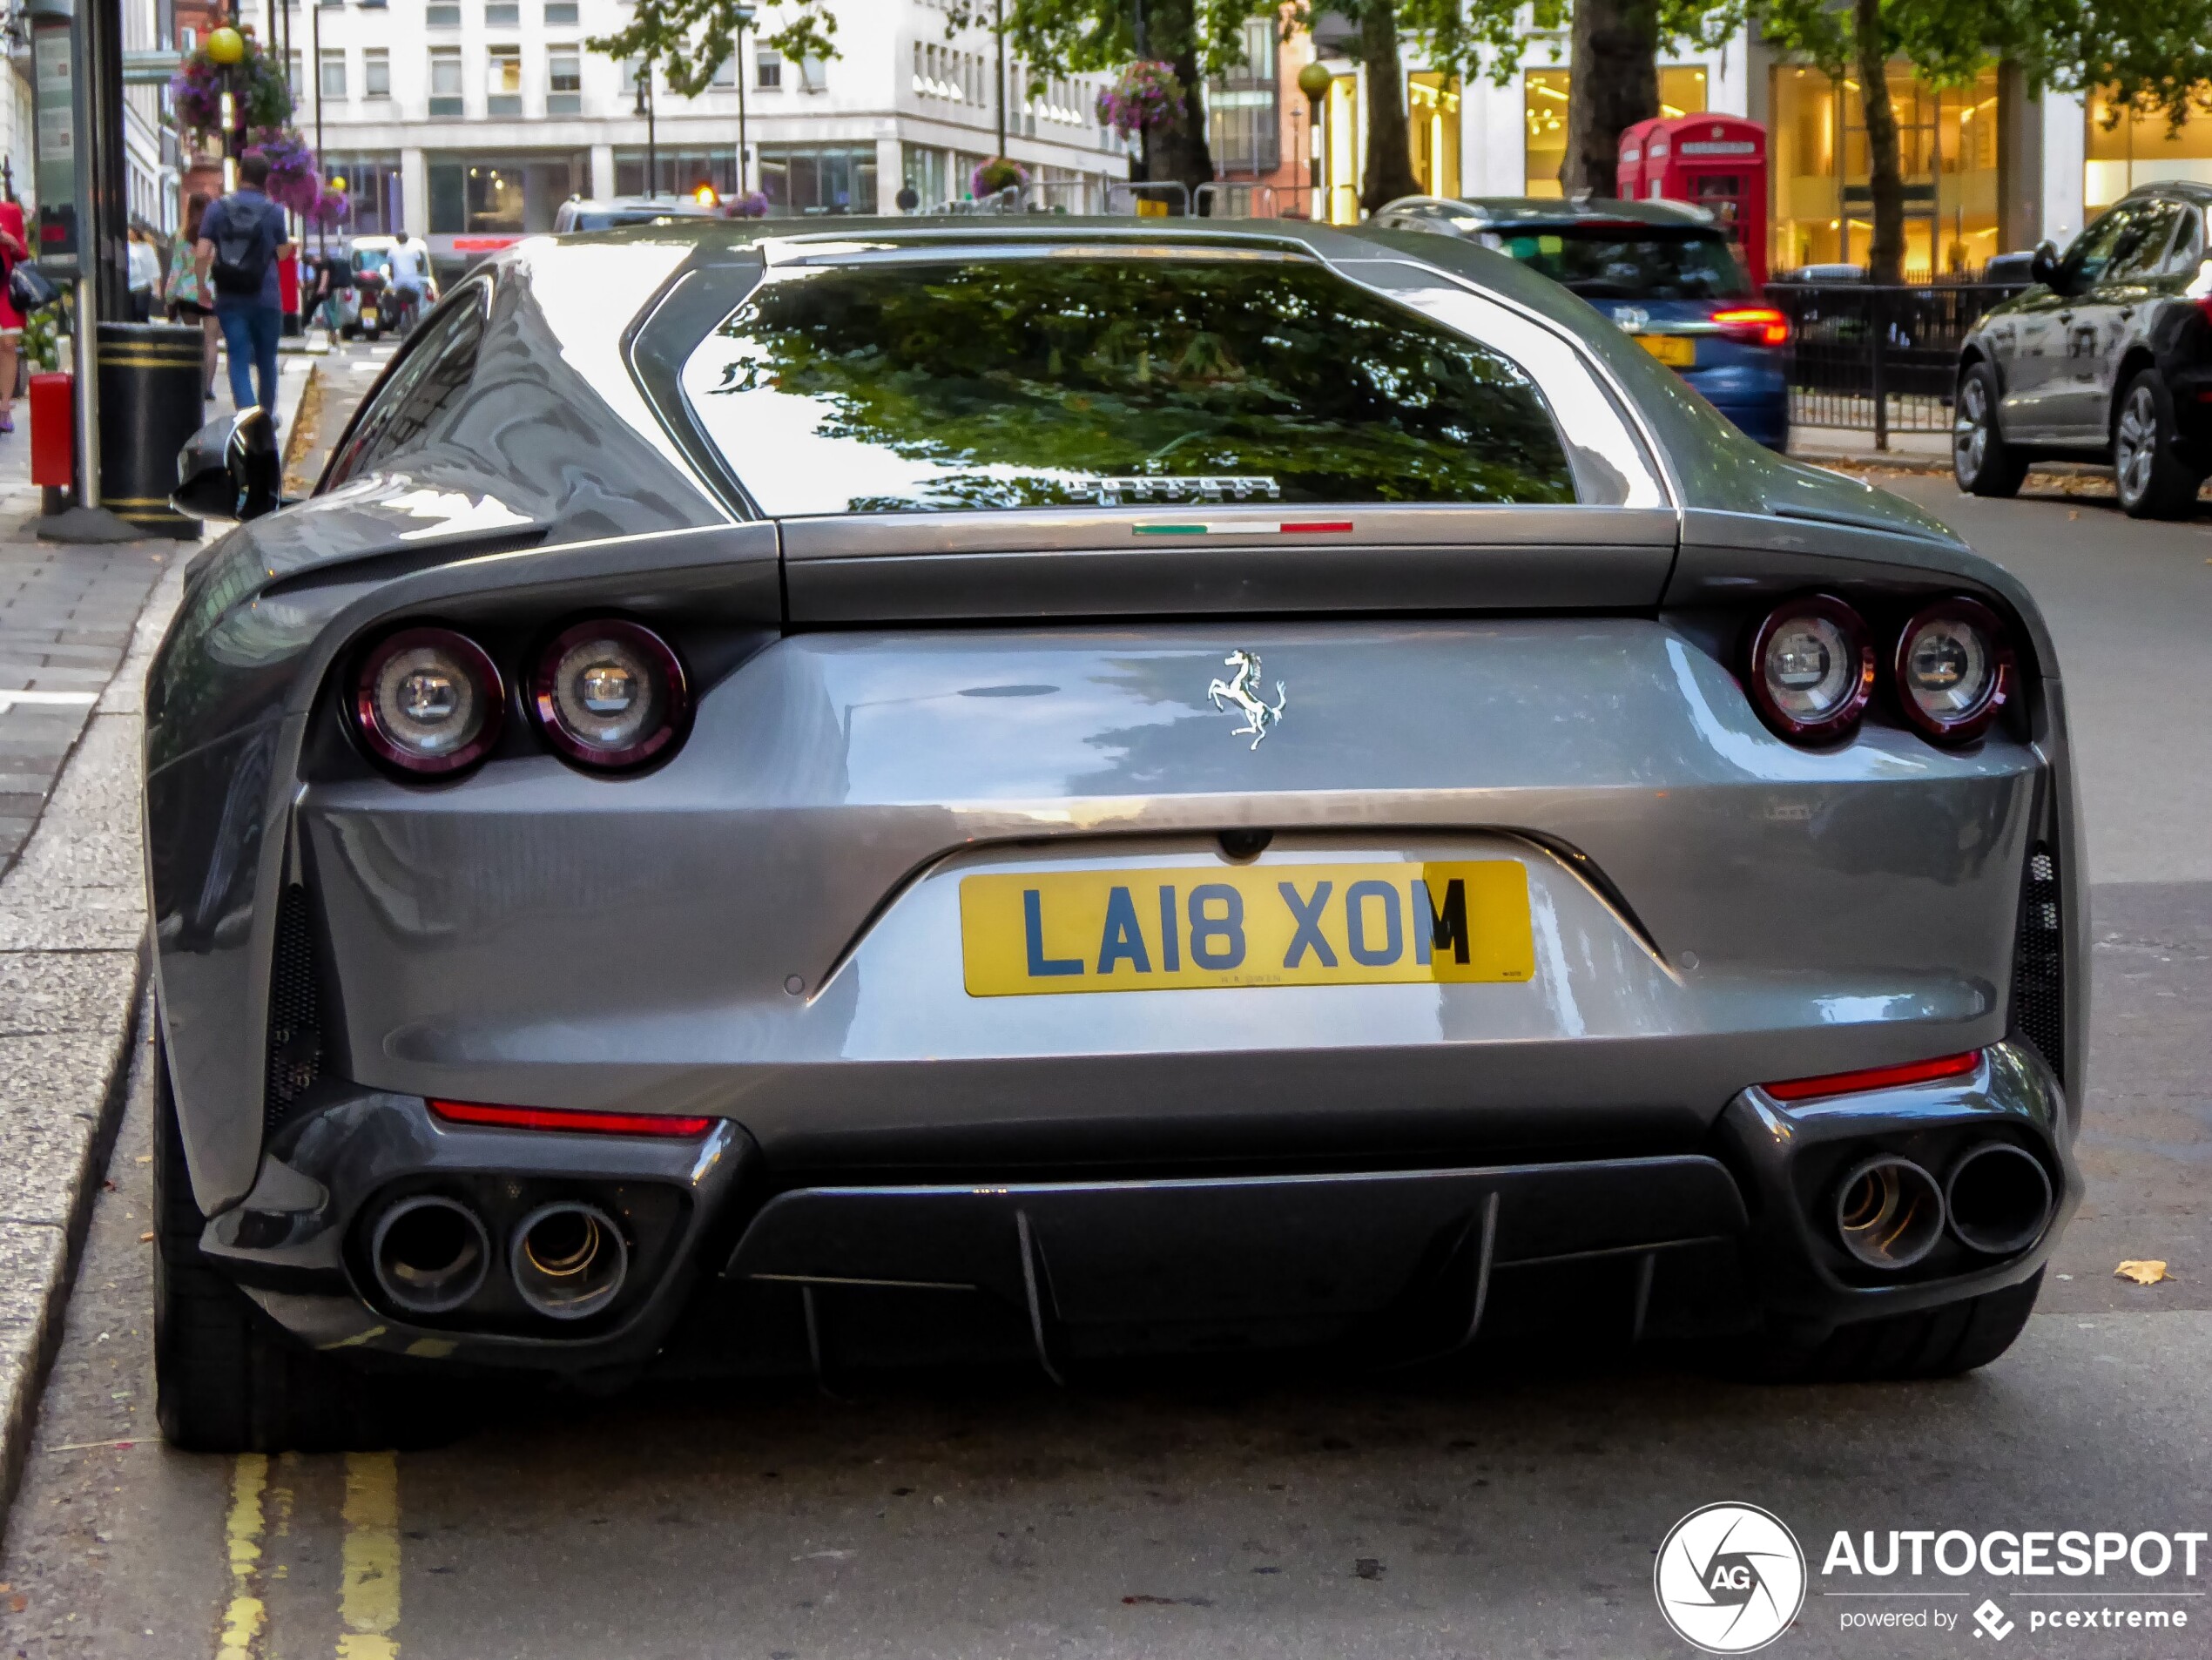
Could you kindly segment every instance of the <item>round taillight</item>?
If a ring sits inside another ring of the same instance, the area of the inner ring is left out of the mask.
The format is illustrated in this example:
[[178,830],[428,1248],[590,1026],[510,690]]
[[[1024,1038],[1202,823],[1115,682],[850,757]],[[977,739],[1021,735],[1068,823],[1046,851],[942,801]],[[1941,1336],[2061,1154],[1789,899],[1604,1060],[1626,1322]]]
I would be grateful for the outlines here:
[[1745,677],[1754,704],[1767,724],[1782,736],[1802,743],[1838,739],[1855,726],[1871,693],[1876,672],[1875,653],[1865,623],[1850,605],[1831,596],[1816,594],[1784,601],[1760,623],[1751,637]]
[[365,657],[355,685],[354,721],[361,739],[377,759],[413,775],[452,774],[479,761],[496,742],[505,716],[505,689],[497,668],[484,651],[467,637],[441,627],[402,629],[378,643]]
[[1982,734],[1994,720],[2010,696],[2014,659],[2003,625],[1988,606],[1961,597],[1939,602],[1914,615],[1900,633],[1892,671],[1904,715],[1928,736],[1942,742],[1966,742]]
[[548,742],[564,756],[583,766],[617,771],[642,765],[665,752],[680,735],[690,710],[687,682],[679,658],[658,636],[643,626],[618,619],[597,619],[566,628],[546,646],[537,660],[531,710]]

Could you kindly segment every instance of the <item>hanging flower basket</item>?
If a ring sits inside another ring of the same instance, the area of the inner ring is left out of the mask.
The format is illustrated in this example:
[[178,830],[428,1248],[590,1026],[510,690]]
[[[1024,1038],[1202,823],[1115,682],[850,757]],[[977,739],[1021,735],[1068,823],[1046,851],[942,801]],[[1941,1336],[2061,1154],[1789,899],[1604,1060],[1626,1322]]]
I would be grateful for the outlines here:
[[314,154],[298,133],[279,127],[259,132],[247,153],[259,153],[268,161],[270,171],[266,193],[277,204],[307,218],[317,213],[323,193]]
[[1097,98],[1096,111],[1099,120],[1125,138],[1137,133],[1172,130],[1182,123],[1187,91],[1170,63],[1157,60],[1140,60],[1125,66],[1114,81]]
[[244,36],[244,57],[227,70],[212,60],[204,40],[185,60],[168,84],[179,127],[196,135],[212,135],[222,131],[221,96],[226,87],[235,94],[246,126],[259,129],[281,128],[292,117],[294,105],[284,77],[250,32]]
[[1024,187],[1029,180],[1027,170],[1020,164],[1006,158],[991,158],[973,169],[970,179],[970,195],[978,199],[995,195],[1008,187]]
[[770,204],[764,192],[753,191],[725,200],[725,210],[727,214],[734,218],[756,219],[766,217]]

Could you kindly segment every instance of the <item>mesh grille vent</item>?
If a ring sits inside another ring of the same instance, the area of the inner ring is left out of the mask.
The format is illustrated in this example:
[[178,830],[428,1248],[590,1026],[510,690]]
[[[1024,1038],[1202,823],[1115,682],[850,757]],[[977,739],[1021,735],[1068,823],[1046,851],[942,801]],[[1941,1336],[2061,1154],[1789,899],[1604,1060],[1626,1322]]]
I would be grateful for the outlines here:
[[2056,1075],[2065,1076],[2065,1012],[2062,912],[2060,877],[2052,852],[2047,844],[2038,844],[2030,854],[2023,885],[2013,969],[2010,1030],[2033,1047]]
[[266,1127],[274,1130],[292,1106],[320,1075],[322,1046],[319,1003],[307,898],[303,887],[294,883],[285,889],[279,904],[271,977],[265,1115]]

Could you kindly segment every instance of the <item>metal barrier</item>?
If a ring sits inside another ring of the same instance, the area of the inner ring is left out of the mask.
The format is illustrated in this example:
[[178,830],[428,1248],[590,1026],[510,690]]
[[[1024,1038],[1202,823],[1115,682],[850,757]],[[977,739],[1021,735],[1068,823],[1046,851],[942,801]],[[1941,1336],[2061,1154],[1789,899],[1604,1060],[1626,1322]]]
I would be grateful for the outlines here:
[[1280,217],[1274,186],[1232,181],[1215,181],[1199,185],[1195,193],[1195,211],[1199,216],[1217,219],[1272,219]]
[[1788,375],[1792,424],[1872,431],[1876,449],[1886,449],[1892,431],[1948,431],[1959,348],[1982,315],[2025,285],[1976,282],[1905,286],[1775,282],[1767,286],[1766,299],[1791,321]]
[[[1109,186],[1108,213],[1109,216],[1141,213],[1141,205],[1150,199],[1139,192],[1161,192],[1176,205],[1172,211],[1187,217],[1190,211],[1190,191],[1182,181],[1177,180],[1112,182]],[[1163,210],[1167,209],[1167,200],[1159,204]]]

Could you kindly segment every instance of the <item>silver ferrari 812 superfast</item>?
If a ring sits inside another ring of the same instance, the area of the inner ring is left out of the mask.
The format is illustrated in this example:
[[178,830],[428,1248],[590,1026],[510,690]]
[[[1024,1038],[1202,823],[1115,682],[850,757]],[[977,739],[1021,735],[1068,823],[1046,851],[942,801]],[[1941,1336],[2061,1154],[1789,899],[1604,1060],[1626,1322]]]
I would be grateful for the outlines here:
[[756,226],[696,221],[519,245],[452,289],[367,395],[311,496],[277,501],[259,416],[203,433],[180,461],[179,504],[246,521],[199,557],[148,685],[145,798],[160,1043],[158,1410],[172,1441],[205,1448],[347,1445],[516,1371],[602,1387],[658,1368],[740,1373],[1017,1356],[1063,1380],[1123,1356],[1298,1350],[1393,1366],[1570,1326],[1791,1379],[1947,1374],[1991,1360],[2020,1333],[2079,1184],[2084,930],[2078,806],[2052,642],[2022,587],[1910,505],[1758,449],[1584,303],[1497,253],[1445,239],[1265,223],[1035,218]]

